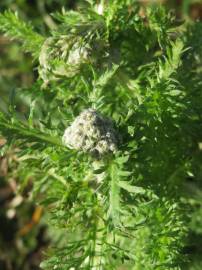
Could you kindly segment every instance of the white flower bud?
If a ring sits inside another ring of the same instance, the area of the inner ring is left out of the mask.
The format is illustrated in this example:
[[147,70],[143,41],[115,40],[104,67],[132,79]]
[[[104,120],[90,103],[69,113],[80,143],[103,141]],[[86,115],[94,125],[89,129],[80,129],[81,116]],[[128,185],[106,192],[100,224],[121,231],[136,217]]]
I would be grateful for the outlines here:
[[88,109],[83,111],[65,131],[63,137],[63,143],[68,147],[78,150],[91,153],[95,155],[101,156],[110,152],[114,152],[117,150],[118,138],[117,134],[113,126],[113,122],[104,117],[94,109]]

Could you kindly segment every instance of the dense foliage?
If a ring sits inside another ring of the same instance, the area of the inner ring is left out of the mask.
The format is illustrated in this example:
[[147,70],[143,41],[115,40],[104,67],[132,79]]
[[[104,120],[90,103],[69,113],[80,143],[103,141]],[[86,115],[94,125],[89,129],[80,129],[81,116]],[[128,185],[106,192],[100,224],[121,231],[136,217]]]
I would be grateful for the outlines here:
[[[37,70],[37,78],[31,87],[22,87],[12,93],[8,104],[3,103],[0,115],[0,133],[8,141],[1,149],[2,155],[13,147],[17,149],[18,163],[14,171],[18,176],[21,191],[31,185],[30,197],[45,208],[46,218],[51,226],[55,226],[61,235],[56,245],[47,252],[47,257],[41,264],[42,269],[93,269],[170,270],[184,269],[190,265],[186,251],[189,246],[188,232],[190,228],[194,231],[201,230],[201,219],[197,218],[201,210],[201,196],[200,189],[201,169],[202,99],[201,88],[202,48],[201,44],[202,30],[201,23],[188,22],[179,24],[173,15],[160,6],[142,6],[131,0],[123,0],[103,1],[99,4],[89,0],[82,3],[77,10],[56,12],[48,20],[51,29],[48,33],[43,29],[35,31],[32,25],[22,20],[17,13],[6,11],[0,15],[0,30],[10,38],[22,43],[22,48],[33,60],[34,69]],[[66,146],[62,139],[65,131],[85,109],[92,109],[113,123],[113,132],[117,134],[117,149],[100,156]],[[25,107],[24,114],[18,110],[17,102],[22,99]],[[201,269],[197,261],[195,266],[189,269]],[[194,215],[189,214],[195,210]]]

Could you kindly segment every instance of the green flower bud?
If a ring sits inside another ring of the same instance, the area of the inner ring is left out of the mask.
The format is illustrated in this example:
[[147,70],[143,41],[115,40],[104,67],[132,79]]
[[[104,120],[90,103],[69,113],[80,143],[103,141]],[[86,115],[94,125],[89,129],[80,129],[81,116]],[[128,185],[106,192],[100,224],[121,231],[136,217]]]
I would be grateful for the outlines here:
[[64,36],[60,36],[59,39],[55,37],[51,37],[46,40],[43,45],[39,57],[39,63],[40,65],[39,70],[39,74],[43,81],[45,86],[51,81],[55,81],[61,79],[61,77],[71,77],[77,74],[80,70],[81,65],[85,63],[89,60],[90,56],[90,48],[82,45],[82,41],[80,37]]

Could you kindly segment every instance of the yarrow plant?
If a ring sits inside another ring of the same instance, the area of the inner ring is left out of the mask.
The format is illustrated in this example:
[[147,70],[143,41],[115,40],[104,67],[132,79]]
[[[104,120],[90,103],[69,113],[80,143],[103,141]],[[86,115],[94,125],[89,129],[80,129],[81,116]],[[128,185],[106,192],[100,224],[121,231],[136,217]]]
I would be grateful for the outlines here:
[[153,270],[170,270],[189,269],[186,255],[189,210],[200,205],[199,200],[194,192],[190,195],[187,178],[200,179],[201,152],[199,147],[202,134],[201,122],[202,117],[201,70],[202,65],[201,28],[200,24],[190,22],[179,24],[173,15],[162,7],[157,5],[146,6],[131,0],[96,1],[87,0],[77,10],[71,11],[63,10],[52,15],[56,26],[45,35],[34,31],[32,25],[21,20],[18,15],[9,11],[0,14],[0,31],[12,39],[21,42],[23,49],[33,57],[34,69],[38,71],[38,77],[32,87],[18,89],[14,98],[22,101],[27,110],[23,113],[18,110],[13,99],[7,110],[2,110],[0,114],[0,133],[8,142],[0,149],[3,156],[11,147],[16,149],[16,164],[10,164],[19,180],[19,192],[33,185],[28,197],[44,207],[44,217],[58,239],[47,251],[41,264],[42,269],[66,270],[89,269],[106,270],[110,269]]

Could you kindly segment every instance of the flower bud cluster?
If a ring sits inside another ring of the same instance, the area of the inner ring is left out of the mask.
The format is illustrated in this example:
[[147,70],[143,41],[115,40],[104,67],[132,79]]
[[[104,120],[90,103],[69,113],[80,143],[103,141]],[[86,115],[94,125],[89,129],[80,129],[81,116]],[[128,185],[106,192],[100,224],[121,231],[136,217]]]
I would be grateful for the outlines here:
[[39,68],[39,73],[45,84],[46,85],[51,81],[60,79],[62,77],[71,77],[78,73],[80,68],[81,64],[85,63],[89,60],[90,54],[90,48],[82,45],[82,41],[80,37],[75,38],[67,36],[60,36],[60,38],[52,37],[48,38],[44,43],[41,49],[41,52],[39,58],[40,67]]
[[63,137],[63,141],[65,145],[71,148],[85,152],[88,152],[94,155],[100,156],[106,154],[110,152],[114,152],[117,150],[118,138],[117,134],[113,126],[112,121],[104,117],[94,109],[88,109],[83,111],[65,131]]

